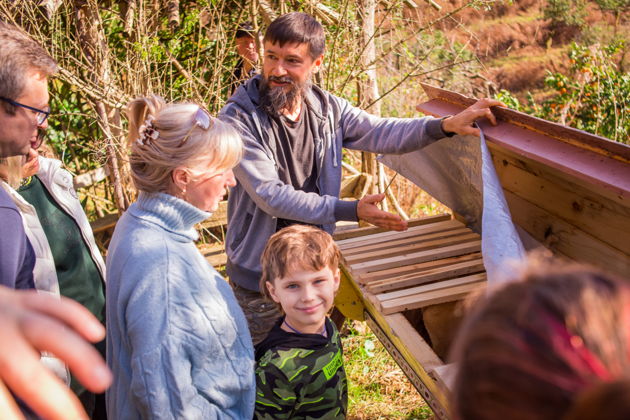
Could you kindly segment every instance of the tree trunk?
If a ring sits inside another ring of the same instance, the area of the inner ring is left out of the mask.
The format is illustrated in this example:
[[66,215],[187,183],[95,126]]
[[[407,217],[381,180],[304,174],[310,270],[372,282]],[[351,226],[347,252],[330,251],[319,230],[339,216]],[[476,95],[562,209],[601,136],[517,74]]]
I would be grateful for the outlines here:
[[[109,58],[109,53],[96,0],[75,0],[75,17],[77,30],[82,52],[86,60],[94,70],[92,73],[93,81],[97,86],[110,86],[112,82],[110,75],[111,70]],[[124,192],[124,181],[121,175],[120,166],[120,157],[118,151],[118,139],[113,135],[108,116],[112,109],[102,101],[91,98],[89,99],[99,118],[98,122],[105,137],[105,147],[107,158],[107,164],[110,170],[110,180],[114,189],[114,200],[120,213],[127,208],[129,201]]]
[[[358,9],[362,32],[362,41],[365,47],[361,60],[361,64],[366,70],[365,74],[359,78],[358,87],[358,106],[376,116],[380,116],[380,102],[376,102],[370,109],[366,109],[367,106],[378,98],[378,88],[376,70],[376,65],[367,66],[375,61],[376,53],[374,41],[374,27],[376,0],[360,0]],[[371,185],[369,189],[370,193],[375,193],[378,182],[378,172],[376,159],[374,153],[362,152],[362,172],[371,175]]]

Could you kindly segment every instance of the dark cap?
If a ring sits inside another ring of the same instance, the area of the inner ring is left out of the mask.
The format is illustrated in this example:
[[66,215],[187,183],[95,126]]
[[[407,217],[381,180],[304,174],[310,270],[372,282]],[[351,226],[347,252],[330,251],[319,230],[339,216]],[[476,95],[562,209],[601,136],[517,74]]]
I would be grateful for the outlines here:
[[249,37],[255,37],[255,33],[256,33],[251,23],[252,22],[247,21],[239,24],[235,35],[235,38]]

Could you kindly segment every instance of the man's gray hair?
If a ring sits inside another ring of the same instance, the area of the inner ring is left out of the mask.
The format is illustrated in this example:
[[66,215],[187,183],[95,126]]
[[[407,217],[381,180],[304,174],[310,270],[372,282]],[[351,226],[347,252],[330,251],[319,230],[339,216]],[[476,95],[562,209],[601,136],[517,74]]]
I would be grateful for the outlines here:
[[[4,22],[0,21],[0,96],[15,100],[21,95],[24,89],[30,72],[37,72],[46,77],[56,73],[58,68],[56,61],[47,53],[45,49],[19,28]],[[4,103],[8,112],[13,108]]]

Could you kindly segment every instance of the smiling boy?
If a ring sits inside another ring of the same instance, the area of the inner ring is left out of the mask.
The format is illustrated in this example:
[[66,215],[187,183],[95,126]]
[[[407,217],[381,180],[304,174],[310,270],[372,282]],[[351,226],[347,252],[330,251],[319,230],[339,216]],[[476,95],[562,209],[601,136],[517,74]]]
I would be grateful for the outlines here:
[[345,419],[347,404],[347,382],[343,362],[341,344],[338,331],[327,315],[333,305],[340,281],[338,265],[340,252],[329,234],[315,227],[303,225],[293,225],[279,231],[271,237],[262,255],[263,272],[260,287],[266,297],[279,305],[283,313],[265,339],[256,346],[256,376],[257,386],[255,419],[319,418],[334,419]]

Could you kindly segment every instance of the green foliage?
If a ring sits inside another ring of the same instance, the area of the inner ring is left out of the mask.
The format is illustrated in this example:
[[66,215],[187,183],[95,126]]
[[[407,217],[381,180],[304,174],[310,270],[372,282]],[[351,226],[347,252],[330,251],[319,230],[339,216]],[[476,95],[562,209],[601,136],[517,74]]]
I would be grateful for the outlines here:
[[607,11],[611,12],[617,16],[629,10],[630,10],[630,0],[595,0],[599,8],[603,11]]
[[563,26],[574,26],[580,28],[584,27],[584,19],[586,15],[586,0],[548,0],[543,12],[545,19],[551,19],[552,25],[556,27]]
[[347,320],[346,322],[348,333],[342,335],[342,342],[344,350],[344,363],[348,381],[349,404],[347,417],[351,420],[375,419],[415,419],[419,420],[432,418],[432,412],[395,363],[387,351],[374,335],[370,332],[365,323]]
[[623,143],[628,143],[630,135],[630,74],[619,71],[615,63],[615,57],[624,47],[623,42],[616,42],[603,48],[596,46],[590,48],[573,44],[569,53],[570,67],[567,73],[549,73],[545,79],[545,85],[553,92],[552,96],[540,104],[534,103],[531,97],[527,105],[522,105],[506,91],[502,91],[496,96],[516,109],[546,119],[567,125]]

